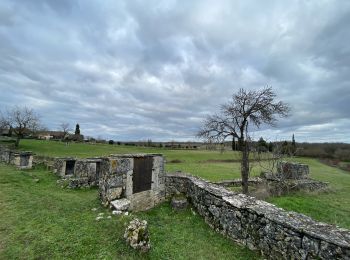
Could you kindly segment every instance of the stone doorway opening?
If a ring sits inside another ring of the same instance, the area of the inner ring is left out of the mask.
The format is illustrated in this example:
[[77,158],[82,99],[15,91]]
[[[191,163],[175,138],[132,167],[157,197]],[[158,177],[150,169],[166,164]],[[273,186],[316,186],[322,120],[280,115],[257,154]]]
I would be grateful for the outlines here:
[[65,175],[73,175],[74,173],[75,162],[77,161],[73,160],[67,160],[66,163]]
[[133,188],[133,194],[138,193],[144,191],[151,190],[152,186],[152,178],[153,158],[151,157],[140,157],[138,158],[134,158],[134,166],[132,178]]
[[98,184],[99,176],[100,178],[101,166],[101,162],[96,162],[96,179]]
[[24,167],[28,166],[29,162],[29,155],[23,155],[21,156],[20,157],[20,167]]

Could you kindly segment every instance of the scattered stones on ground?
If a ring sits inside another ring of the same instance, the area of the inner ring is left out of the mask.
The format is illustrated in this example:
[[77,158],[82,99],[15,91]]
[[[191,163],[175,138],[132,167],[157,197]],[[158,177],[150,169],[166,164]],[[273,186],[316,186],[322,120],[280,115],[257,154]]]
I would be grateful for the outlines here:
[[113,210],[112,213],[114,215],[119,215],[123,213],[122,211],[118,210]]
[[97,208],[93,208],[90,210],[94,211],[97,211]]
[[98,221],[104,218],[103,216],[100,216],[96,217],[96,220]]
[[125,238],[127,243],[133,248],[142,252],[148,252],[151,246],[150,244],[150,240],[148,230],[148,224],[146,220],[143,220],[135,219],[131,221],[130,222],[126,229],[124,234],[124,238]]

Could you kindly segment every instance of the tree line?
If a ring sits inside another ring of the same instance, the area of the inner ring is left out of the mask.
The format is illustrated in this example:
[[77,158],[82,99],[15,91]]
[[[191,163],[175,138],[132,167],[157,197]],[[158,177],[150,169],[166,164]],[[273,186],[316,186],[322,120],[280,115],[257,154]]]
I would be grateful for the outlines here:
[[[4,111],[0,111],[0,129],[2,134],[4,130],[7,131],[6,135],[10,137],[15,137],[15,147],[19,147],[20,140],[27,136],[33,136],[39,132],[55,132],[53,131],[47,131],[47,130],[42,123],[39,115],[32,109],[25,106],[23,107],[15,106],[10,109]],[[83,140],[83,136],[80,132],[80,127],[77,123],[74,134],[69,134],[70,128],[68,123],[60,123],[61,132],[60,139],[67,141],[79,141]]]

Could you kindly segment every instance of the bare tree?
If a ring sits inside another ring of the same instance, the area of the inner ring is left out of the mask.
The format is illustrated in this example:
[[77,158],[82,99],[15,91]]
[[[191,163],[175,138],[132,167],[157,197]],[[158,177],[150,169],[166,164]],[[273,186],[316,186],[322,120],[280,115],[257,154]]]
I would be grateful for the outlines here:
[[65,122],[64,122],[60,124],[60,130],[62,130],[63,134],[63,138],[62,136],[63,140],[68,134],[71,129],[70,130],[70,126],[69,123]]
[[16,136],[16,141],[15,146],[18,147],[20,141],[26,134],[30,134],[36,132],[41,126],[40,120],[38,115],[33,111],[35,110],[25,107],[14,106],[11,110],[7,110],[5,114],[1,113],[0,124],[5,126],[9,129],[12,129],[12,131]]
[[289,111],[289,106],[281,101],[275,102],[274,100],[276,96],[271,87],[267,87],[261,90],[253,90],[249,91],[242,89],[232,96],[232,98],[228,103],[221,106],[220,113],[218,114],[208,116],[204,122],[202,129],[198,132],[197,136],[205,139],[222,141],[229,137],[233,137],[233,143],[236,137],[238,141],[238,148],[242,153],[241,166],[242,188],[244,193],[248,193],[249,163],[249,144],[247,140],[249,140],[249,128],[251,124],[258,129],[263,124],[271,125],[274,126],[277,120],[276,116],[284,117],[288,115]]

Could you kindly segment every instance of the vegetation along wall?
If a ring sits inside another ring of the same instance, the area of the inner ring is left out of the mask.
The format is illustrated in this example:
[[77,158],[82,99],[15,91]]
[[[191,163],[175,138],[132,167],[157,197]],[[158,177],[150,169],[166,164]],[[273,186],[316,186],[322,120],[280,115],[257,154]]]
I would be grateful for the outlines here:
[[293,212],[288,212],[277,207],[269,203],[241,194],[231,192],[221,186],[207,182],[201,179],[180,173],[166,174],[166,192],[167,198],[178,193],[183,193],[187,196],[199,213],[211,227],[236,241],[253,249],[260,250],[263,255],[270,259],[350,259],[350,231],[345,229],[338,228],[324,223],[317,222],[307,216]]

